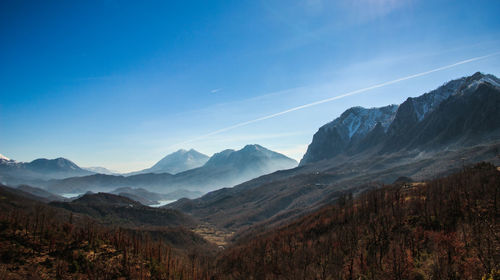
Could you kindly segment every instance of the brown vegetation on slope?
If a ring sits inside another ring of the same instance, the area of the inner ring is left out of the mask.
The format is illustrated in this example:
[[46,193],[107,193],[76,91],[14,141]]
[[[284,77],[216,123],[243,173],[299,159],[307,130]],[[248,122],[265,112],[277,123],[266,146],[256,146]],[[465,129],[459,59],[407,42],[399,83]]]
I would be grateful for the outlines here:
[[[404,183],[387,186],[366,192],[353,199],[351,194],[342,195],[335,205],[327,206],[286,226],[257,235],[240,238],[238,242],[220,253],[216,259],[197,246],[179,252],[163,242],[163,235],[150,228],[146,230],[113,228],[102,226],[92,220],[61,209],[56,213],[53,208],[0,190],[0,232],[0,279],[23,279],[31,275],[36,279],[291,279],[482,279],[497,279],[500,275],[500,204],[500,173],[493,165],[482,163],[450,176],[423,183]],[[172,236],[183,236],[181,232],[172,232]]]
[[87,194],[70,202],[51,202],[49,205],[62,208],[70,211],[87,215],[108,225],[130,227],[157,226],[180,226],[191,227],[198,223],[193,218],[179,211],[170,209],[162,208],[149,207],[126,197],[107,193],[99,193],[95,194]]
[[181,228],[155,227],[128,229],[107,227],[88,217],[52,207],[17,195],[7,188],[0,186],[0,249],[0,279],[168,279],[188,279],[201,278],[210,268],[210,246],[199,237],[188,230]]
[[367,192],[354,199],[348,195],[341,198],[336,205],[326,207],[289,225],[257,237],[249,238],[227,251],[218,259],[216,276],[220,279],[477,279],[494,274],[499,278],[500,260],[500,174],[494,166],[484,163],[451,176],[416,185],[393,185]]

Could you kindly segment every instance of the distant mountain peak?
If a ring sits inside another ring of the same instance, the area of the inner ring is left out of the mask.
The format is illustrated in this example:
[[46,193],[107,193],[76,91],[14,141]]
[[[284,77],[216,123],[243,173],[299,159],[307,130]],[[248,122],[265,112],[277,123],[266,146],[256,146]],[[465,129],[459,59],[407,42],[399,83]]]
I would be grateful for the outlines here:
[[484,75],[483,73],[479,71],[475,73],[468,78],[468,79],[473,80],[477,80],[482,78],[485,77],[485,73]]
[[146,173],[166,173],[175,174],[189,170],[195,168],[200,167],[208,161],[209,157],[193,149],[185,150],[187,149],[180,149],[167,155],[155,164],[150,168],[137,172],[133,172],[127,175],[143,174]]
[[231,149],[227,149],[213,155],[206,164],[206,166],[219,166],[226,165],[243,166],[250,165],[254,162],[258,161],[263,162],[274,160],[283,161],[283,167],[278,169],[285,169],[289,168],[294,167],[293,165],[298,163],[296,161],[282,154],[275,152],[257,144],[248,144],[241,149],[236,151]]
[[96,166],[92,166],[94,167],[83,167],[84,170],[87,170],[91,172],[103,174],[110,175],[115,175],[120,173],[117,171],[111,170],[104,167]]
[[257,144],[248,144],[243,147],[242,151],[269,151],[269,150],[262,146]]
[[236,151],[232,149],[225,149],[220,152],[216,153],[215,152],[205,164],[205,166],[212,166],[222,164],[226,161],[230,154],[234,153]]
[[36,159],[29,163],[30,167],[35,167],[45,169],[60,168],[68,170],[81,170],[81,168],[73,162],[67,159],[60,157],[54,159],[50,159],[42,158]]
[[70,177],[90,175],[92,172],[81,168],[73,162],[67,159],[61,157],[53,159],[40,158],[29,162],[19,162],[12,160],[6,160],[4,156],[0,161],[1,175],[8,175],[10,178],[8,182],[15,185],[31,183],[32,180],[40,180],[61,179]]
[[487,84],[495,87],[500,88],[500,79],[499,79],[493,75],[489,74],[484,74],[480,72],[476,72],[475,74],[466,78],[466,82],[462,86],[459,93],[466,94],[470,92],[476,91],[478,87],[482,84]]
[[174,152],[168,155],[175,154],[180,154],[191,153],[202,154],[196,150],[192,148],[188,150],[186,149],[181,148]]

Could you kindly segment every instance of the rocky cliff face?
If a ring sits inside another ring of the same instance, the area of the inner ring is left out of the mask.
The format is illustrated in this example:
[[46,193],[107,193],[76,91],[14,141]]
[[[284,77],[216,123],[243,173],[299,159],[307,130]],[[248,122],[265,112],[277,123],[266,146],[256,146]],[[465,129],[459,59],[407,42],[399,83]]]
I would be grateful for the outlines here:
[[415,98],[409,98],[399,106],[394,105],[378,108],[367,109],[359,107],[350,108],[338,118],[320,128],[314,136],[310,145],[300,164],[303,165],[334,157],[341,154],[355,155],[369,149],[384,153],[397,151],[403,149],[434,149],[455,143],[472,144],[478,136],[473,133],[481,131],[481,138],[492,138],[500,127],[498,123],[498,101],[500,97],[500,80],[492,75],[485,75],[479,72],[471,76],[451,81],[432,91]]
[[313,136],[313,140],[300,164],[304,164],[321,160],[333,157],[341,153],[362,140],[368,134],[378,125],[384,130],[389,127],[396,113],[398,106],[394,105],[390,105],[385,107],[367,109],[360,107],[353,107],[344,112],[340,117],[329,123],[321,127],[317,133]]
[[414,180],[419,181],[463,169],[464,165],[484,161],[500,165],[500,82],[495,77],[478,73],[472,76],[452,81],[435,90],[416,98],[410,98],[398,106],[368,109],[358,107],[349,109],[334,121],[320,128],[299,167],[262,176],[233,187],[216,190],[194,200],[182,199],[168,206],[185,212],[217,226],[241,230],[250,225],[262,227],[282,225],[284,220],[300,216],[326,204],[332,204],[348,192],[355,194],[399,180],[409,181]]

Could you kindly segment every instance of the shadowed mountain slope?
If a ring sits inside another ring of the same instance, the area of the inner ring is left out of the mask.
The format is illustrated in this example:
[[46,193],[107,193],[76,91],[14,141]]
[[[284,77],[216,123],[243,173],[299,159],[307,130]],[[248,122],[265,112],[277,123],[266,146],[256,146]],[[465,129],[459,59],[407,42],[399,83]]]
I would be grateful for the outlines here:
[[[435,90],[416,98],[410,98],[401,105],[372,109],[354,108],[348,110],[335,121],[320,128],[298,168],[273,173],[241,184],[233,188],[217,190],[195,200],[180,200],[167,206],[192,214],[201,219],[226,228],[241,229],[258,224],[276,225],[336,200],[339,194],[345,191],[359,192],[364,189],[393,182],[403,176],[415,180],[429,179],[455,171],[468,164],[484,161],[500,164],[500,101],[500,84],[495,76],[477,73],[471,76],[452,81]],[[374,122],[374,116],[378,116],[381,121]],[[337,149],[336,144],[343,148]]]
[[359,107],[349,109],[331,123],[325,125],[314,135],[313,140],[301,161],[301,165],[332,158],[340,154],[353,155],[362,153],[369,149],[384,153],[390,153],[405,150],[431,150],[442,149],[452,145],[461,146],[499,139],[498,129],[500,122],[497,109],[500,104],[500,80],[491,75],[485,75],[478,72],[471,76],[451,81],[434,90],[415,98],[409,98],[399,106],[392,105],[380,108],[366,109]]
[[237,245],[222,252],[218,262],[219,273],[217,279],[233,279],[232,274],[241,279],[332,279],[492,279],[497,277],[500,258],[498,233],[500,229],[498,218],[500,173],[490,164],[481,163],[471,168],[464,169],[448,177],[411,184],[394,184],[363,193],[354,199],[346,194],[341,196],[336,205],[329,205],[279,228],[262,233],[257,231],[244,232],[244,236],[238,239]]

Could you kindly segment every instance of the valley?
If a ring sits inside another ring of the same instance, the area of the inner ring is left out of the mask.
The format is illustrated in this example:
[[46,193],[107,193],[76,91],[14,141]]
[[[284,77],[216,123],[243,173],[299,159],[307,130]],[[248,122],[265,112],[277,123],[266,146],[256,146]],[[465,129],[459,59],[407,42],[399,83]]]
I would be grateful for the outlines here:
[[453,80],[434,90],[396,105],[374,108],[352,107],[316,131],[300,163],[284,155],[256,144],[249,144],[238,150],[224,150],[209,157],[194,150],[180,150],[163,158],[151,168],[125,174],[98,173],[100,169],[84,170],[68,159],[37,160],[27,163],[0,157],[0,233],[0,277],[18,280],[33,274],[42,279],[92,278],[99,274],[106,278],[157,279],[296,279],[424,279],[497,277],[500,260],[498,239],[499,225],[497,220],[500,197],[500,80],[495,76],[479,73]]

